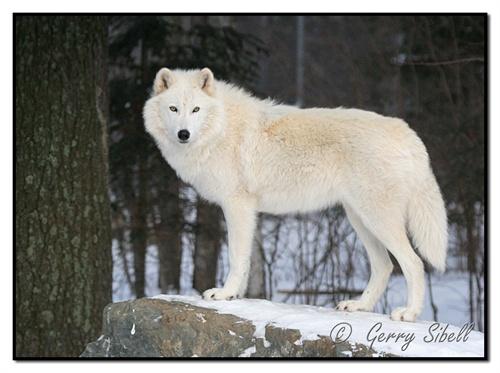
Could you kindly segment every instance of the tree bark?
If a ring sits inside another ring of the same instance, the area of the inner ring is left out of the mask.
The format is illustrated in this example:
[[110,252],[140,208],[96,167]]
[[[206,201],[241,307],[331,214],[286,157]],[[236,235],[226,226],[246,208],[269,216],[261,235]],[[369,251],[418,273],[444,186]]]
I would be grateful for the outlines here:
[[134,291],[136,298],[141,298],[145,296],[146,284],[146,262],[147,240],[147,218],[146,211],[147,205],[145,168],[143,156],[138,154],[138,170],[137,187],[131,219],[132,226],[131,229],[131,243],[134,255]]
[[200,292],[200,293],[208,289],[216,286],[217,264],[219,254],[222,241],[222,231],[221,224],[222,212],[217,206],[211,205],[206,202],[199,199],[197,205],[197,217],[194,261],[193,288]]
[[106,127],[107,88],[106,70],[107,48],[107,21],[105,17],[73,17],[15,16],[16,95],[16,284],[16,357],[59,357],[78,356],[86,344],[100,335],[102,309],[111,301],[112,270],[110,213],[107,186],[107,150]]
[[298,107],[302,107],[304,103],[304,33],[305,33],[304,29],[305,17],[303,16],[297,16],[296,33],[297,33],[296,48],[296,56],[297,60],[296,73],[296,104]]
[[259,298],[266,299],[265,274],[265,265],[264,256],[262,245],[261,222],[259,218],[259,222],[256,230],[252,248],[251,260],[249,277],[248,282],[247,294],[246,294],[248,298]]
[[159,285],[162,293],[178,293],[180,289],[181,259],[182,255],[182,232],[184,219],[181,202],[179,197],[180,183],[174,172],[169,166],[165,165],[166,170],[165,187],[161,190],[158,203],[160,218],[159,224],[155,225],[155,232],[158,250],[159,262]]
[[[146,292],[146,259],[148,230],[147,223],[147,213],[149,180],[146,176],[147,170],[146,154],[141,146],[137,147],[136,162],[138,169],[137,177],[135,181],[136,186],[134,193],[131,221],[132,225],[131,230],[131,242],[134,255],[134,290],[136,298],[141,298],[145,296]],[[148,59],[148,49],[144,37],[140,43],[141,58],[140,61],[142,89],[145,93],[147,84],[149,60]],[[138,114],[142,111],[139,109],[135,111],[137,118],[137,124],[133,129],[135,139],[145,138],[145,134],[142,125],[138,124],[142,122],[142,118]]]

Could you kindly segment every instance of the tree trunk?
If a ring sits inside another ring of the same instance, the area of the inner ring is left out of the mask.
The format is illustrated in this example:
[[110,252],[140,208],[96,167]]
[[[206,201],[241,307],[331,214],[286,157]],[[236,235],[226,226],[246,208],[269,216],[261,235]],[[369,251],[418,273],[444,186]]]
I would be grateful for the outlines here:
[[247,294],[246,294],[248,298],[259,298],[266,299],[265,284],[265,266],[264,255],[262,246],[261,223],[261,219],[260,219],[256,230],[252,248],[251,261],[249,277],[248,283]]
[[219,254],[222,241],[222,235],[221,220],[222,216],[221,211],[217,206],[211,205],[206,202],[199,199],[197,205],[197,213],[196,234],[194,260],[193,287],[201,293],[206,290],[216,286],[217,264]]
[[86,344],[100,335],[102,309],[111,299],[112,270],[110,213],[107,186],[107,144],[106,133],[107,81],[106,77],[107,21],[105,17],[71,17],[15,16],[16,97],[16,335],[15,356],[20,357],[57,357],[78,356]]
[[139,168],[137,183],[137,189],[134,202],[133,211],[131,218],[132,227],[131,228],[131,243],[134,256],[134,291],[136,298],[141,298],[145,296],[146,280],[146,262],[147,240],[147,219],[146,210],[147,206],[146,193],[146,180],[144,167],[144,160],[142,159],[142,155],[138,155],[139,159],[137,163]]
[[174,172],[169,166],[165,165],[167,169],[167,175],[164,190],[160,192],[159,199],[160,220],[159,224],[155,224],[155,234],[157,243],[159,259],[159,285],[162,293],[178,293],[180,289],[181,257],[182,251],[182,231],[184,219],[181,203],[179,196],[180,183]]
[[467,244],[467,257],[469,297],[469,306],[470,322],[476,322],[476,306],[475,299],[476,301],[475,292],[476,288],[474,285],[474,280],[476,276],[477,266],[477,250],[475,230],[474,211],[474,207],[472,203],[467,200],[464,204],[464,212],[466,224],[465,228],[466,230]]
[[[131,230],[131,242],[134,255],[134,290],[136,298],[141,298],[145,296],[146,290],[146,260],[148,228],[147,225],[147,192],[148,188],[147,181],[150,179],[146,177],[147,168],[146,154],[141,146],[137,146],[136,162],[138,169],[136,181],[136,188],[134,191],[134,195],[131,221],[132,225]],[[148,76],[148,59],[147,46],[143,38],[140,45],[141,57],[141,81],[144,93],[146,90],[146,80]],[[142,117],[137,117],[137,124],[133,129],[135,139],[140,139],[145,137],[143,126],[138,124],[142,122]],[[135,111],[136,114],[141,112],[140,109]]]
[[298,107],[302,107],[304,103],[304,30],[305,16],[296,16],[297,21],[296,30],[297,35],[296,46],[296,56],[297,60],[296,73],[296,104]]

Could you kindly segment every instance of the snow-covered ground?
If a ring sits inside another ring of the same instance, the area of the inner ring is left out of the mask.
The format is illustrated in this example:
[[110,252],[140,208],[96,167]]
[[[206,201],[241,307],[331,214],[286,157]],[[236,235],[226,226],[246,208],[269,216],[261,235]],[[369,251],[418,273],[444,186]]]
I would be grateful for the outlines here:
[[393,321],[386,315],[364,312],[357,312],[351,313],[340,311],[336,311],[330,308],[302,305],[293,305],[262,300],[250,299],[227,301],[205,301],[200,296],[158,295],[153,298],[160,299],[181,301],[197,306],[214,309],[221,313],[234,315],[251,321],[256,326],[255,337],[264,338],[266,325],[270,323],[278,327],[301,330],[302,340],[312,340],[317,339],[318,335],[335,337],[352,342],[370,346],[378,353],[391,353],[399,356],[412,357],[484,357],[484,334],[470,329],[467,324],[455,326],[442,323],[438,324],[430,321],[420,321],[413,323]]

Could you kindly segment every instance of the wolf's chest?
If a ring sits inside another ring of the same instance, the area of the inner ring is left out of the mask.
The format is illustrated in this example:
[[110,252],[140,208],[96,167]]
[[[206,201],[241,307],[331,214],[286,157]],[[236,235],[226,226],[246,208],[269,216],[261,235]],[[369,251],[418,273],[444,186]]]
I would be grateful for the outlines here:
[[185,182],[193,186],[196,191],[204,198],[212,202],[220,204],[226,196],[234,187],[234,178],[231,170],[223,166],[223,162],[215,162],[210,159],[201,160],[185,158],[172,158],[167,160],[174,169],[180,178]]

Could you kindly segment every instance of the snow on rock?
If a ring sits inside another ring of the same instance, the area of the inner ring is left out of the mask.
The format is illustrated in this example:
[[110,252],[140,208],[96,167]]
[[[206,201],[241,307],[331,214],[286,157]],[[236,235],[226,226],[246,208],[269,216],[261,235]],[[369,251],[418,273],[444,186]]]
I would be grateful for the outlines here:
[[482,357],[484,353],[483,334],[473,330],[466,325],[462,328],[455,326],[424,321],[413,323],[391,321],[387,315],[360,312],[351,313],[320,307],[282,304],[264,300],[250,299],[227,301],[206,301],[197,296],[162,295],[152,298],[146,298],[110,304],[104,308],[102,336],[87,345],[81,357],[236,357],[262,357],[365,358],[398,356],[407,357]]
[[256,352],[256,346],[251,346],[243,351],[243,353],[238,356],[240,357],[251,357],[252,354]]
[[[227,301],[207,301],[198,296],[158,295],[154,299],[187,303],[197,307],[213,309],[222,314],[230,314],[249,321],[255,326],[254,338],[261,338],[266,342],[266,326],[272,325],[277,328],[294,329],[300,331],[300,339],[295,341],[294,345],[299,345],[304,341],[318,340],[321,336],[326,337],[338,338],[337,341],[346,341],[366,346],[377,352],[373,356],[388,354],[410,357],[484,357],[484,334],[473,330],[471,325],[456,326],[428,321],[419,321],[414,323],[393,321],[386,315],[364,312],[356,312],[352,313],[314,306],[300,305],[291,305],[256,299],[246,299]],[[352,356],[352,352],[344,352],[344,356]]]

